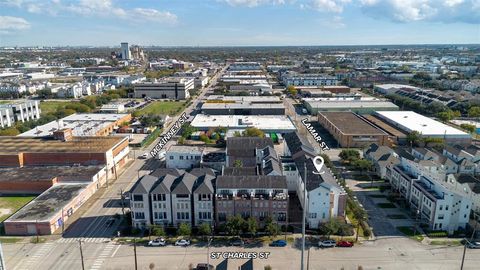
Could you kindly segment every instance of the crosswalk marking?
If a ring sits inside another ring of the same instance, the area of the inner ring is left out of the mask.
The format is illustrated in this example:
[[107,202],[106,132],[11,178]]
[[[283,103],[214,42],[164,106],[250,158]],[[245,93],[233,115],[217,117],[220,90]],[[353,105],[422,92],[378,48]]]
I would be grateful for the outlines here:
[[92,270],[97,270],[101,268],[106,259],[106,257],[110,256],[110,255],[115,247],[115,244],[110,242],[102,251],[98,257],[90,268]]
[[43,245],[31,256],[30,256],[25,260],[24,260],[13,269],[24,270],[33,269],[38,259],[45,257],[46,257],[47,254],[51,252],[51,250],[55,247],[54,243],[49,242],[51,243],[40,244]]
[[91,238],[93,237],[87,238],[80,238],[76,237],[78,238],[61,238],[57,240],[56,239],[56,243],[78,243],[79,240],[83,241],[81,242],[96,243],[107,243],[111,242],[111,239],[109,238]]

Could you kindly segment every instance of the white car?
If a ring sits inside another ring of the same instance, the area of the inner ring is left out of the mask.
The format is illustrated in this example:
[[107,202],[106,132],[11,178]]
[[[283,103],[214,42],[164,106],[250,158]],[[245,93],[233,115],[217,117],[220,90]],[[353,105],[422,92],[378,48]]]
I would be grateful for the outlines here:
[[326,240],[322,241],[319,241],[318,246],[323,248],[334,247],[336,246],[336,241],[334,240]]
[[161,238],[157,238],[157,239],[152,240],[148,242],[148,246],[166,246],[166,242],[165,239]]
[[175,246],[185,246],[185,247],[190,245],[190,241],[189,240],[181,239],[179,241],[178,239],[175,243]]

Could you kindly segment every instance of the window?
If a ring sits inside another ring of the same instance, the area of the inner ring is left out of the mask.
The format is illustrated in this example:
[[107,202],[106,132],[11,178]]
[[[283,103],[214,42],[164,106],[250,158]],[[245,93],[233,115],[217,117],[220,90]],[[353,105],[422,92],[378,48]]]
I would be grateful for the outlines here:
[[174,156],[170,156],[170,160],[173,160],[174,158]]
[[133,200],[136,201],[143,201],[143,195],[133,195]]
[[195,156],[195,160],[200,160],[200,156]]
[[309,213],[309,218],[313,218],[313,219],[317,218],[317,213]]
[[185,158],[183,156],[179,156],[179,159],[182,160]]
[[176,194],[176,198],[189,198],[189,194]]
[[443,210],[443,205],[440,205],[439,208],[440,211]]
[[142,212],[134,212],[134,215],[135,219],[145,219],[145,214]]
[[445,208],[446,211],[450,210],[449,209],[448,204]]

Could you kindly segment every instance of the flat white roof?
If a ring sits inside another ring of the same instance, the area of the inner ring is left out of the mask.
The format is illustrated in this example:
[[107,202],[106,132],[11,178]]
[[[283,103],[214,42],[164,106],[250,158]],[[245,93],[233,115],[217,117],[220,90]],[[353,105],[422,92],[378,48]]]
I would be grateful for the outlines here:
[[375,87],[384,88],[382,89],[386,89],[397,88],[395,89],[407,88],[416,90],[420,88],[412,86],[409,85],[397,84],[378,84],[380,85],[375,85]]
[[73,114],[64,118],[50,122],[46,124],[36,127],[17,136],[37,137],[41,137],[48,136],[52,135],[55,130],[66,128],[71,128],[74,136],[94,136],[97,131],[115,122],[128,115],[129,114],[95,114]]
[[467,133],[460,130],[444,124],[440,122],[411,111],[377,111],[376,113],[378,116],[391,123],[407,132],[418,131],[424,136],[450,136],[455,137],[470,138],[471,136]]
[[295,131],[296,129],[294,125],[291,120],[287,117],[282,115],[262,115],[256,116],[248,115],[250,116],[236,115],[211,115],[197,114],[191,123],[192,126],[200,129],[203,128],[205,129],[213,127],[224,127],[232,129],[244,129],[250,127],[255,127],[261,130],[266,131],[285,131],[283,132]]

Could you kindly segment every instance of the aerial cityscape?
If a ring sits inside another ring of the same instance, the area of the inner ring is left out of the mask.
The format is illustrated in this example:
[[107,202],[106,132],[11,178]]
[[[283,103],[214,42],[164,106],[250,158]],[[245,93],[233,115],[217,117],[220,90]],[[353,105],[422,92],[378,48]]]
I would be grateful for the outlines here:
[[476,0],[291,0],[122,1],[118,0],[0,0],[0,270],[89,269],[225,270],[444,269],[479,269],[480,253],[480,3]]

